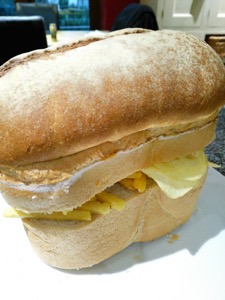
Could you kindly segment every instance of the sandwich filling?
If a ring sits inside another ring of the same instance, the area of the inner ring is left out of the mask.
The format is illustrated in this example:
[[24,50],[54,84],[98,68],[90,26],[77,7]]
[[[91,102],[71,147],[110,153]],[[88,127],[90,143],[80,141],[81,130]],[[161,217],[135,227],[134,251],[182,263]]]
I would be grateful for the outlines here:
[[[139,171],[119,181],[119,184],[128,189],[136,191],[139,193],[145,193],[147,180],[149,178],[154,180],[160,188],[172,201],[181,197],[193,189],[199,187],[202,178],[206,175],[209,164],[210,165],[215,167],[215,165],[208,162],[205,152],[201,151],[166,162],[155,163],[151,167]],[[125,200],[105,190],[95,196],[87,202],[72,211],[54,212],[50,214],[44,213],[30,213],[11,208],[4,211],[4,217],[29,218],[59,220],[91,221],[94,214],[108,214],[112,208],[119,211],[123,209],[126,204]]]

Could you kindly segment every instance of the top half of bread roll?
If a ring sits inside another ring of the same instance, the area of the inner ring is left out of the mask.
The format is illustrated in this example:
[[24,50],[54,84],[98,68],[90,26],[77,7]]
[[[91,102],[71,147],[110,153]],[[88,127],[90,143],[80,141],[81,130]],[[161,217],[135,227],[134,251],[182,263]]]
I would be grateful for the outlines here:
[[1,139],[0,150],[0,166],[21,166],[56,159],[78,153],[106,143],[114,143],[149,130],[155,134],[173,130],[180,131],[206,124],[210,120],[216,117],[219,109],[223,106],[225,99],[225,71],[224,66],[220,58],[209,45],[191,35],[177,31],[164,30],[160,31],[153,31],[141,29],[127,29],[107,34],[99,38],[85,38],[66,45],[35,51],[17,56],[0,67],[0,135]]

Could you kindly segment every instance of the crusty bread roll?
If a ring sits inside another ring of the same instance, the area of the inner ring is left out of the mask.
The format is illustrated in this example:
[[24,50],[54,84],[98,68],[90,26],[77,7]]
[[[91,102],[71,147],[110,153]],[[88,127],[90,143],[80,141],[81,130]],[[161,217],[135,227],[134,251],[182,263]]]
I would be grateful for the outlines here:
[[160,162],[165,162],[200,151],[214,139],[216,122],[219,110],[225,104],[225,69],[219,56],[205,43],[190,35],[177,31],[152,31],[141,29],[126,29],[96,38],[85,38],[66,45],[35,51],[15,57],[0,67],[0,81],[1,105],[0,134],[4,142],[0,146],[0,189],[8,204],[18,210],[30,213],[41,213],[68,212],[80,207],[105,189],[111,191],[127,202],[123,211],[112,210],[106,215],[95,215],[91,221],[58,221],[35,218],[24,218],[23,222],[32,244],[42,259],[47,263],[56,267],[77,269],[91,266],[102,261],[135,242],[152,240],[169,232],[187,220],[194,211],[200,190],[204,182],[205,174],[198,186],[183,196],[172,200],[148,177],[146,191],[142,193],[132,191],[124,187],[118,182],[132,174]]
[[19,165],[49,160],[70,155],[107,142],[112,143],[135,133],[150,130],[185,124],[187,126],[198,119],[203,122],[224,104],[224,67],[220,58],[208,45],[194,37],[180,32],[172,31],[148,31],[140,29],[133,29],[116,32],[101,38],[89,38],[58,48],[51,48],[30,53],[16,57],[1,67],[0,72],[0,93],[5,96],[1,100],[1,135],[4,142],[0,148],[0,164]]

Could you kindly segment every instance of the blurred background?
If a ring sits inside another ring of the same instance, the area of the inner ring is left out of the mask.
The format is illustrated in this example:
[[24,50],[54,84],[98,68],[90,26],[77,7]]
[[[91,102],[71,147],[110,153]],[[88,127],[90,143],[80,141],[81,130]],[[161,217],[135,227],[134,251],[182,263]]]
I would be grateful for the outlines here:
[[[17,7],[19,7],[18,3],[22,3],[36,4],[36,13],[33,9],[33,14],[36,15],[40,13],[45,5],[50,3],[53,7],[57,6],[57,11],[55,11],[56,16],[57,14],[59,28],[57,29],[66,30],[89,30],[90,26],[89,9],[89,0],[38,0],[34,1],[28,0],[21,1],[13,0],[0,0],[0,15],[3,16],[28,15],[29,14],[28,9],[21,13]],[[45,15],[45,18],[48,19],[48,15]],[[49,9],[49,16],[51,13]]]

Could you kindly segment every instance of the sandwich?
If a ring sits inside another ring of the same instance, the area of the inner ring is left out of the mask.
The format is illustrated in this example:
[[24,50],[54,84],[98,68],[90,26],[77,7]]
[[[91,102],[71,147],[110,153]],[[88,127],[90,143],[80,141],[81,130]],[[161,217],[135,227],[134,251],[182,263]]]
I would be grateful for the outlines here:
[[4,215],[21,219],[28,237],[34,250],[45,263],[56,268],[77,269],[88,268],[105,260],[136,242],[147,242],[168,234],[190,218],[196,208],[198,199],[206,177],[209,163],[203,149],[214,140],[218,113],[225,103],[225,69],[221,59],[209,45],[195,37],[186,33],[170,30],[154,31],[142,29],[125,29],[95,37],[85,37],[70,43],[22,54],[13,58],[0,67],[0,103],[1,107],[0,128],[1,141],[0,150],[0,190],[8,205]]

